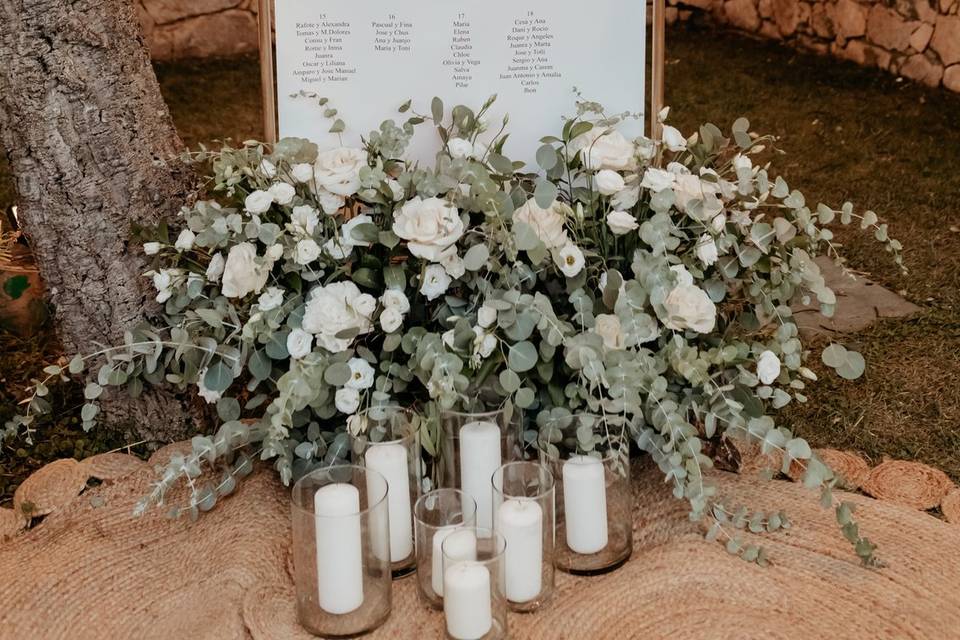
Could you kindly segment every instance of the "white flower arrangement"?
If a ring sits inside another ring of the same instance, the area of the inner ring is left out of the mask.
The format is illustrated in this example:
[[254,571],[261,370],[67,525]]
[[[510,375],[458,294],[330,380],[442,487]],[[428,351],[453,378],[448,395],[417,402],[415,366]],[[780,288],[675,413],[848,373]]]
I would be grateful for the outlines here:
[[[482,123],[493,99],[476,112],[460,104],[447,113],[436,98],[430,115],[408,115],[402,126],[388,120],[366,138],[365,148],[320,149],[308,140],[286,139],[270,147],[256,143],[187,156],[211,172],[213,197],[183,211],[180,235],[171,245],[164,227],[144,239],[144,251],[155,263],[150,273],[164,311],[164,327],[130,327],[127,344],[48,369],[52,377],[81,373],[94,358],[106,358],[88,387],[91,400],[106,386],[172,383],[215,404],[222,424],[214,435],[195,437],[193,455],[174,458],[140,508],[159,503],[179,478],[197,478],[201,463],[224,466],[225,482],[194,486],[187,513],[208,509],[251,468],[243,447],[256,446],[262,459],[272,460],[284,482],[348,455],[348,433],[364,429],[366,411],[394,405],[417,406],[425,416],[420,438],[428,455],[438,452],[438,409],[463,406],[475,397],[526,411],[524,442],[533,448],[591,451],[609,438],[630,437],[661,466],[677,497],[689,500],[693,517],[708,521],[708,537],[724,539],[730,552],[763,564],[763,550],[741,543],[736,530],[762,521],[770,531],[788,523],[782,515],[728,511],[703,473],[714,464],[703,444],[724,436],[759,440],[764,451],[803,465],[806,485],[820,488],[827,503],[836,480],[802,440],[776,424],[769,413],[804,397],[811,374],[789,304],[796,299],[817,299],[823,314],[831,315],[837,302],[812,258],[822,253],[837,256],[827,224],[837,220],[871,229],[900,265],[899,247],[873,213],[808,205],[803,196],[753,161],[771,141],[749,133],[745,119],[734,123],[730,139],[711,124],[688,137],[664,124],[662,144],[645,138],[628,140],[615,128],[622,116],[608,118],[597,104],[582,101],[557,136],[544,137],[533,168],[504,157],[505,128],[491,137]],[[434,168],[404,162],[405,147],[418,124],[435,125],[444,144]],[[876,563],[873,544],[858,535],[844,504],[837,517],[864,563]],[[863,372],[860,354],[837,347],[825,359],[847,378]],[[602,433],[566,433],[563,417],[587,412],[602,416]],[[29,425],[42,403],[30,402],[27,413],[6,426],[9,434]],[[93,427],[96,404],[83,412],[86,427]]]

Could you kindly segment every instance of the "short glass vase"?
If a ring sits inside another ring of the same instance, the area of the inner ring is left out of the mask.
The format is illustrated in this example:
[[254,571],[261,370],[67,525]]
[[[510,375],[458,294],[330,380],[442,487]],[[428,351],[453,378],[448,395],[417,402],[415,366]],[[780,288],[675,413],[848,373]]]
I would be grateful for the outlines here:
[[389,557],[394,579],[413,573],[416,568],[416,559],[413,528],[413,506],[420,494],[420,445],[418,436],[421,416],[410,410],[391,407],[374,407],[359,415],[362,427],[357,434],[351,436],[351,448],[354,463],[376,471],[385,477],[389,486],[388,505],[390,528],[389,549],[377,549]]
[[458,528],[474,526],[476,517],[476,505],[473,499],[456,489],[448,488],[441,488],[422,495],[417,501],[414,510],[416,546],[418,591],[421,601],[426,605],[436,610],[443,610],[443,578],[441,545],[445,537]]
[[301,625],[312,634],[324,637],[349,637],[372,631],[384,623],[391,612],[391,568],[389,558],[383,551],[389,544],[388,486],[385,478],[376,471],[353,465],[338,465],[316,470],[300,479],[292,489],[292,532],[297,616]]
[[464,527],[455,530],[445,537],[441,546],[443,555],[444,610],[446,637],[450,640],[493,640],[508,638],[507,617],[508,609],[504,589],[504,555],[506,544],[503,537],[489,529],[474,527]]
[[555,491],[553,475],[545,465],[537,462],[518,461],[504,464],[494,474],[492,480],[494,530],[504,537],[506,543],[505,560],[505,594],[510,610],[517,612],[531,612],[543,605],[552,595],[554,587],[555,509]]

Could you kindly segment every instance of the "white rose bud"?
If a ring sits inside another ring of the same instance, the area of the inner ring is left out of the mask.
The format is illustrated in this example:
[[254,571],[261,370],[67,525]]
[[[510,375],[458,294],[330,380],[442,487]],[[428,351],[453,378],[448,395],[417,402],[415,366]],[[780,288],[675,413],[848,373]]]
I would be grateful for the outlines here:
[[293,166],[291,170],[291,177],[299,183],[308,183],[314,178],[314,170],[312,165],[308,163],[300,163]]
[[487,328],[493,326],[497,319],[497,310],[485,304],[478,309],[478,324],[480,327]]
[[178,252],[189,251],[193,246],[196,236],[190,229],[183,229],[180,233],[175,243],[175,247]]
[[273,203],[273,197],[268,191],[257,190],[248,195],[245,200],[245,207],[246,211],[252,214],[258,214],[267,212]]
[[269,246],[266,251],[266,256],[269,260],[274,261],[279,260],[283,255],[284,250],[282,245],[276,243]]
[[677,129],[668,125],[664,125],[662,129],[662,140],[665,147],[669,150],[675,152],[684,151],[687,147],[687,141]]
[[387,333],[392,333],[401,327],[404,319],[403,315],[397,308],[384,308],[379,317],[379,322],[382,329]]
[[404,199],[406,194],[403,188],[398,181],[394,179],[391,179],[386,182],[391,190],[393,200],[398,202]]
[[596,174],[595,179],[597,190],[603,195],[610,196],[624,189],[625,185],[624,179],[618,172],[607,169],[603,169]]
[[297,360],[301,359],[312,351],[313,336],[309,333],[301,329],[297,328],[292,330],[288,336],[286,342],[287,350],[291,358]]
[[222,254],[218,252],[211,259],[206,271],[207,280],[214,283],[219,282],[220,278],[223,273],[225,264],[224,258]]
[[143,244],[143,250],[146,255],[150,256],[155,255],[160,251],[161,245],[159,242],[147,242]]
[[594,331],[603,338],[604,345],[609,349],[618,350],[624,348],[624,337],[620,320],[616,315],[608,314],[598,314],[595,319],[596,322]]
[[312,239],[308,238],[298,242],[295,248],[293,258],[296,263],[302,265],[306,265],[314,261],[320,256],[321,250],[318,244]]
[[255,246],[247,241],[231,247],[226,260],[222,280],[222,294],[229,298],[238,298],[243,297],[250,293],[259,293],[264,287],[269,276],[269,269],[257,262],[257,251]]
[[716,322],[716,307],[705,291],[694,285],[679,285],[672,290],[663,303],[668,317],[663,321],[666,327],[677,331],[690,330],[703,334],[710,333],[714,329]]
[[352,414],[356,412],[359,407],[360,398],[357,390],[345,387],[338,390],[335,395],[335,405],[338,411],[345,414]]
[[277,170],[275,165],[269,160],[264,158],[261,162],[258,168],[261,173],[267,177],[272,179],[276,176]]
[[272,196],[274,202],[280,205],[289,205],[296,194],[295,188],[289,184],[284,182],[272,185],[267,192]]
[[781,372],[781,362],[774,352],[765,349],[760,355],[757,362],[757,375],[761,382],[766,385],[772,384],[779,376]]
[[712,236],[708,234],[703,234],[698,241],[696,248],[696,255],[705,266],[710,266],[717,262],[719,256],[717,246]]
[[635,230],[639,227],[639,223],[633,215],[624,211],[613,211],[607,215],[607,224],[613,234],[618,236],[623,235]]
[[322,188],[317,195],[317,200],[326,215],[334,215],[345,205],[345,201],[344,197],[330,192]]
[[410,303],[404,292],[397,289],[387,289],[381,297],[381,304],[388,309],[394,309],[402,314],[407,313],[410,309]]

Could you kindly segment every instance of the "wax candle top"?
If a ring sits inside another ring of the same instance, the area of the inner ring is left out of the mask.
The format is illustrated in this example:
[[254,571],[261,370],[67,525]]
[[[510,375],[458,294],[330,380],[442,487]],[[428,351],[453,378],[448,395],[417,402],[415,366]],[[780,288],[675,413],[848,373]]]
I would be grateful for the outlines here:
[[370,445],[365,454],[365,459],[369,462],[373,461],[385,464],[396,464],[401,461],[406,465],[407,457],[407,453],[406,449],[402,444],[392,443],[387,443],[381,444],[375,443]]
[[457,562],[446,569],[445,574],[445,580],[447,584],[454,584],[459,588],[463,590],[484,589],[489,589],[489,570],[481,563],[475,561],[465,560]]
[[506,501],[498,508],[498,517],[505,522],[509,522],[512,526],[519,527],[536,526],[542,518],[542,509],[536,501],[528,499],[514,498]]
[[495,423],[487,421],[476,421],[465,424],[460,431],[461,444],[472,443],[482,441],[499,440],[500,436],[500,429]]
[[344,483],[333,483],[325,486],[317,490],[314,497],[314,514],[319,517],[339,517],[357,514],[360,509],[359,490],[355,486]]

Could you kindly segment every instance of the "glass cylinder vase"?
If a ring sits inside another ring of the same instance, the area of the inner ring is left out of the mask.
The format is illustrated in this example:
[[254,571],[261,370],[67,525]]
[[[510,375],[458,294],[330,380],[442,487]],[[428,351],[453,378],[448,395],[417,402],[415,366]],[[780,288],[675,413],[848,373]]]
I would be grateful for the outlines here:
[[492,480],[494,530],[504,537],[506,543],[505,560],[505,595],[511,610],[519,612],[535,611],[550,598],[554,589],[555,505],[555,491],[553,475],[545,465],[537,462],[516,461],[503,465],[494,474]]
[[470,413],[447,411],[441,413],[440,452],[440,486],[459,489],[475,501],[477,509],[476,523],[478,527],[493,528],[491,479],[494,473],[502,464],[522,458],[520,443],[521,415],[511,406],[499,410],[481,413]]
[[413,529],[413,507],[420,493],[421,460],[419,438],[420,416],[412,411],[393,407],[376,407],[363,412],[359,417],[361,427],[356,434],[351,434],[351,449],[354,463],[375,470],[385,477],[389,486],[388,507],[390,527],[389,549],[377,549],[390,559],[394,579],[412,573],[416,568],[416,560]]
[[388,487],[386,479],[376,471],[353,465],[338,465],[316,470],[300,479],[292,489],[292,525],[294,570],[298,621],[311,633],[325,637],[346,637],[368,632],[380,626],[389,616],[391,609],[391,568],[388,556],[381,551],[389,542]]
[[[595,433],[603,433],[602,442],[589,452],[579,451],[576,443],[565,452],[554,446],[547,450],[541,450],[541,458],[550,468],[556,481],[557,538],[555,562],[557,568],[573,574],[592,575],[611,571],[623,565],[629,558],[633,549],[632,487],[630,482],[629,443],[625,437],[609,434],[603,426],[602,418],[584,415],[570,417],[566,432],[584,434],[586,426]],[[572,442],[579,442],[575,435]]]
[[507,605],[504,590],[504,556],[506,545],[503,537],[489,529],[477,527],[463,527],[455,530],[445,537],[442,544],[443,564],[444,613],[447,638],[451,640],[494,640],[508,637],[507,620]]
[[443,610],[443,578],[441,545],[446,536],[461,527],[475,525],[476,507],[474,500],[457,489],[441,488],[422,495],[417,501],[414,509],[418,590],[422,602],[433,609]]

